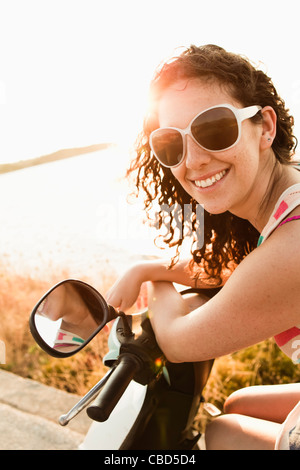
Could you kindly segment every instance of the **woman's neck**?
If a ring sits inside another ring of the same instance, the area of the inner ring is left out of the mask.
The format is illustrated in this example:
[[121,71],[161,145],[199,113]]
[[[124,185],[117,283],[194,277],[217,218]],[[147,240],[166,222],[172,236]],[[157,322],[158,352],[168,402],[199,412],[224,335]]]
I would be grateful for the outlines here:
[[300,182],[300,172],[296,170],[291,166],[282,164],[275,160],[273,167],[268,178],[265,191],[258,208],[256,215],[248,219],[260,233],[267,223],[281,194],[291,186]]

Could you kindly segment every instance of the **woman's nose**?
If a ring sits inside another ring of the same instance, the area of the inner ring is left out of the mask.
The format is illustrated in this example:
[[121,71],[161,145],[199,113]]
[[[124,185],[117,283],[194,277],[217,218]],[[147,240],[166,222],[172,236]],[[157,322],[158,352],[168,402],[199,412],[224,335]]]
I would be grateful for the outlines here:
[[210,156],[209,152],[200,147],[190,136],[186,136],[186,156],[185,161],[186,167],[193,169],[197,169],[204,164],[207,164],[210,160]]

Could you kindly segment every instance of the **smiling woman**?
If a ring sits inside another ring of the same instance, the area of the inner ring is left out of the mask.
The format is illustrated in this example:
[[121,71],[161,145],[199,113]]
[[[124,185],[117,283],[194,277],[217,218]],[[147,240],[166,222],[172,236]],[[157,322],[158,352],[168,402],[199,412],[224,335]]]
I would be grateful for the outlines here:
[[[262,115],[266,127],[269,110],[257,105],[240,108],[235,100],[217,84],[207,84],[205,80],[183,80],[170,86],[160,101],[158,112],[158,117],[161,127],[155,132],[166,133],[165,124],[174,121],[174,115],[180,126],[200,109],[203,110],[193,118],[193,122],[205,115],[205,125],[195,124],[196,130],[192,128],[192,135],[184,136],[185,150],[182,162],[170,167],[172,173],[185,191],[197,202],[204,205],[206,211],[212,214],[219,214],[228,211],[237,216],[244,218],[243,200],[246,191],[248,201],[258,169],[256,154],[258,133],[261,129]],[[175,109],[183,108],[184,103],[189,103],[188,114],[182,112],[179,116],[175,114]],[[248,145],[247,157],[243,149],[246,140],[253,143]],[[251,117],[257,125],[253,126],[248,125]],[[239,177],[232,186],[235,175]],[[233,191],[227,190],[230,185]],[[232,104],[222,104],[228,101]]]
[[[176,224],[185,224],[175,216],[176,205],[191,204],[193,235],[196,231],[196,209],[199,204],[204,206],[204,247],[191,246],[192,260],[179,262],[176,257],[169,267],[159,261],[154,263],[140,263],[130,268],[111,289],[107,301],[124,311],[134,302],[140,286],[146,281],[151,281],[148,292],[151,321],[160,347],[171,362],[189,362],[206,360],[228,354],[274,336],[276,341],[285,338],[297,343],[300,338],[300,312],[294,307],[299,304],[299,252],[298,247],[300,236],[300,167],[293,159],[297,141],[293,134],[293,119],[268,76],[244,58],[215,45],[198,46],[192,46],[159,69],[152,82],[152,106],[146,116],[143,132],[137,144],[137,155],[128,172],[136,174],[136,186],[145,191],[145,208],[149,211],[154,200],[170,206],[171,227],[165,238],[166,243],[181,248],[182,240],[175,237]],[[273,417],[264,418],[262,401],[257,397],[255,418],[228,416],[214,422],[213,431],[207,433],[207,448],[250,449],[274,449],[280,426]],[[213,286],[219,288],[211,299],[206,298],[203,289],[197,305],[189,306],[173,286],[173,282],[204,289]],[[297,404],[289,386],[281,400],[286,405],[280,414],[286,418],[286,410]],[[238,407],[238,400],[231,398],[230,413],[247,414],[247,406]],[[300,388],[296,386],[296,401],[300,399]],[[284,349],[293,360],[291,347]],[[279,407],[274,397],[274,410]],[[129,289],[131,279],[135,288]],[[221,439],[224,433],[229,439]]]

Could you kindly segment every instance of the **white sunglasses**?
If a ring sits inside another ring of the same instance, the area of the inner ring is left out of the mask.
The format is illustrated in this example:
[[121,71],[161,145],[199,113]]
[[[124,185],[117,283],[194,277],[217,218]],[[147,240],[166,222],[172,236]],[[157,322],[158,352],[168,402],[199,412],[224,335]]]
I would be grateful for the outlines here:
[[241,135],[241,124],[243,120],[253,117],[263,108],[257,105],[247,107],[240,109],[228,104],[221,104],[204,110],[194,117],[186,129],[181,129],[173,127],[159,128],[153,131],[150,135],[149,144],[154,155],[161,164],[165,167],[171,168],[181,164],[186,154],[186,135],[190,135],[198,145],[205,150],[212,152],[218,152],[226,150],[237,144]]

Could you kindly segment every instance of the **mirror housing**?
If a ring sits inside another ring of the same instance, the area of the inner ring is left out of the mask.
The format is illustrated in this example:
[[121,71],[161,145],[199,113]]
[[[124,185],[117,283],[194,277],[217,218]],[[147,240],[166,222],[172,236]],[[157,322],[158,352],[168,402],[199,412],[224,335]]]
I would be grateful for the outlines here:
[[68,357],[74,355],[86,346],[103,328],[107,323],[119,316],[118,312],[112,306],[108,305],[100,293],[94,288],[88,284],[82,281],[73,279],[67,279],[58,283],[45,293],[35,306],[30,316],[29,323],[31,334],[39,346],[51,356],[59,358]]

